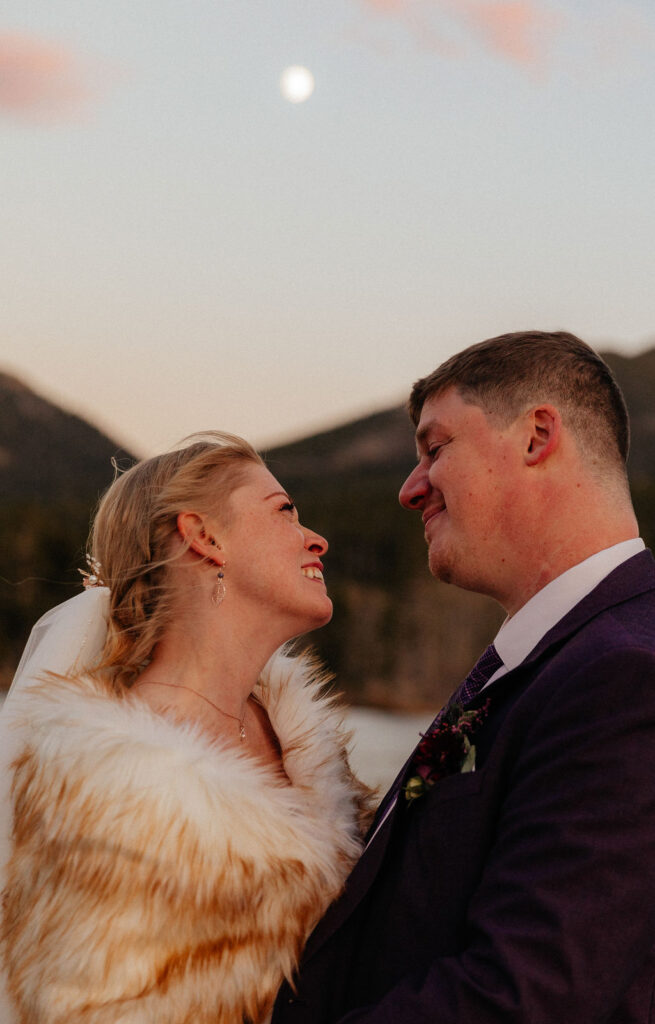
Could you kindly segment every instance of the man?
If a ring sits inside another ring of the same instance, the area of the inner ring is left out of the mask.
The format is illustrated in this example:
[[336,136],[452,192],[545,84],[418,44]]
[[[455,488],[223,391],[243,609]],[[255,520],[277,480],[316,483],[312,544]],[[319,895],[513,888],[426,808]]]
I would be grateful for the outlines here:
[[[455,356],[414,386],[409,408],[417,429],[418,464],[401,489],[400,502],[423,517],[431,571],[437,578],[495,597],[507,610],[507,620],[447,714],[436,723],[381,805],[369,843],[340,898],[308,939],[295,992],[286,985],[276,1003],[275,1024],[635,1024],[655,1020],[655,563],[639,538],[626,480],[628,425],[623,398],[606,364],[580,340],[568,334],[532,332],[492,338]],[[454,735],[460,747],[456,757],[444,751]]]

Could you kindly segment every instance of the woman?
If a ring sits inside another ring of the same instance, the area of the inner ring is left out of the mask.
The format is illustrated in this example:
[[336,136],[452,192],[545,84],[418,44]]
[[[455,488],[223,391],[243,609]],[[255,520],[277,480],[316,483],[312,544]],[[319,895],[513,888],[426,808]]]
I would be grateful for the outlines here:
[[217,433],[135,466],[116,480],[102,500],[93,526],[90,589],[46,615],[34,632],[5,708],[5,739],[11,740],[13,831],[5,854],[3,956],[8,1002],[2,1024],[132,1024],[212,1024],[266,1020],[282,977],[290,977],[308,932],[340,890],[359,852],[369,794],[350,774],[340,713],[320,692],[322,679],[309,659],[284,653],[281,644],[330,620],[331,606],[321,572],[326,541],[300,524],[292,501],[245,440]]

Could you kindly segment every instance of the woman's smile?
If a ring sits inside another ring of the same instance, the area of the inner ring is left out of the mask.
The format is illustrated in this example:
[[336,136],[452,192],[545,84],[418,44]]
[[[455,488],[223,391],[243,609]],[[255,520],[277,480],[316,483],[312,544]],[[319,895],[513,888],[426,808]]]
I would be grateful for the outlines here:
[[324,582],[323,569],[323,565],[320,563],[312,563],[301,568],[301,572],[306,578],[319,581]]

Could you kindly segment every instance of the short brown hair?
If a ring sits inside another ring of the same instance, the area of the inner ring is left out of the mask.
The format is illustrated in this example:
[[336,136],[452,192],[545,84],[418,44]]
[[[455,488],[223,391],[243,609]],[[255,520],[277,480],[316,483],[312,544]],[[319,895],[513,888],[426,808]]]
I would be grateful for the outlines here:
[[535,403],[547,401],[559,407],[564,422],[575,436],[581,448],[593,453],[601,463],[620,465],[624,473],[629,447],[629,419],[623,395],[609,367],[595,351],[579,338],[567,332],[526,331],[502,335],[474,345],[451,357],[429,375],[414,384],[409,401],[409,411],[414,424],[418,424],[424,401],[454,386],[464,401],[480,406],[486,414],[497,419],[504,425],[515,420],[522,412]]

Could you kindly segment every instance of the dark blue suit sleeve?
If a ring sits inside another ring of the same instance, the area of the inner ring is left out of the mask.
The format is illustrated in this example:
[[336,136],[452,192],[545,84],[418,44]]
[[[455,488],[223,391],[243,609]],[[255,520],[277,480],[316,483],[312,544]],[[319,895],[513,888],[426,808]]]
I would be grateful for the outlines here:
[[[515,740],[517,756],[507,769],[496,834],[480,882],[468,906],[466,947],[459,956],[434,960],[428,969],[402,979],[377,1004],[351,1011],[339,1024],[547,1024],[571,1022],[582,1024],[649,1020],[652,985],[633,985],[639,971],[653,973],[652,956],[655,932],[655,653],[632,648],[616,650],[555,684]],[[633,990],[638,1003],[625,1010]]]

